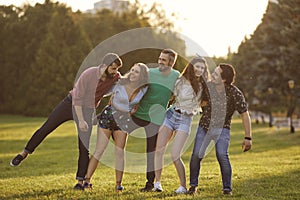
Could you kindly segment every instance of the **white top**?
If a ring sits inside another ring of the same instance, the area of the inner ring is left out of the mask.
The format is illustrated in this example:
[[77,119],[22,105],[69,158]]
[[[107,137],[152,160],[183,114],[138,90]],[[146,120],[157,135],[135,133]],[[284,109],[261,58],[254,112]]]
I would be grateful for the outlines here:
[[130,103],[129,100],[128,95],[126,91],[125,85],[118,84],[114,87],[113,92],[113,96],[114,94],[112,101],[112,106],[116,109],[123,112],[130,112],[135,105],[139,103],[139,102],[142,98],[146,92],[148,88],[148,86],[142,88]]
[[173,103],[172,107],[176,110],[180,110],[181,112],[182,113],[196,115],[199,111],[199,107],[201,99],[202,89],[201,85],[199,85],[200,89],[198,93],[198,95],[196,95],[189,81],[183,76],[176,81],[174,90],[173,92],[175,96],[175,103]]

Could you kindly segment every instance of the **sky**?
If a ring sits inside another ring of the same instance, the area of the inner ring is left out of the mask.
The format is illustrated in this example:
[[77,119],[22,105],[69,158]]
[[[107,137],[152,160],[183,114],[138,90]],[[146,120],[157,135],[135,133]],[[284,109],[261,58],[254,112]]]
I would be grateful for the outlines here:
[[[173,12],[178,17],[174,23],[177,29],[189,41],[193,41],[187,43],[189,53],[192,54],[198,49],[192,44],[196,44],[202,48],[206,52],[208,56],[227,56],[229,46],[232,52],[236,52],[240,44],[246,36],[248,37],[253,34],[256,28],[261,22],[263,16],[267,8],[268,0],[138,0],[143,4],[151,4],[155,1],[161,4],[165,10],[167,15],[171,15]],[[92,9],[94,4],[98,0],[60,0],[58,1],[64,3],[73,8],[73,11],[79,10],[84,11],[88,9]],[[0,0],[0,5],[8,5],[13,4],[17,6],[20,6],[25,3],[29,3],[33,5],[38,2],[43,3],[45,0]]]

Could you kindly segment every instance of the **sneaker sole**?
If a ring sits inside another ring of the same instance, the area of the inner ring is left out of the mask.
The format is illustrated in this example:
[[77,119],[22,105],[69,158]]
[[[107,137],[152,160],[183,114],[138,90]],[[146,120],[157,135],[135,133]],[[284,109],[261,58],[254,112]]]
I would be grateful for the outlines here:
[[10,161],[10,166],[15,167],[22,165],[21,164],[20,162],[18,165],[14,165],[12,162],[13,161]]

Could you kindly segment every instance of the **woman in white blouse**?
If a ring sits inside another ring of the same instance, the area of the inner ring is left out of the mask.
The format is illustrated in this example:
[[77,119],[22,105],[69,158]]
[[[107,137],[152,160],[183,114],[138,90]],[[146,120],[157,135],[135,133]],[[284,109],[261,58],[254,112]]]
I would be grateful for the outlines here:
[[174,192],[179,193],[187,193],[186,184],[186,180],[185,167],[181,159],[181,155],[184,145],[188,138],[190,132],[192,119],[194,115],[198,113],[202,92],[209,75],[207,63],[205,59],[201,57],[195,57],[188,63],[175,84],[175,87],[173,92],[175,97],[175,101],[167,111],[163,125],[161,126],[158,135],[155,156],[155,176],[156,180],[153,190],[160,192],[163,190],[160,182],[161,178],[165,150],[169,142],[174,134],[174,137],[171,152],[171,157],[177,171],[180,181],[180,187]]
[[95,150],[94,154],[90,159],[86,176],[86,180],[83,184],[83,188],[91,188],[90,180],[98,165],[98,162],[102,156],[108,144],[110,136],[112,135],[115,143],[116,179],[116,190],[121,191],[124,189],[122,185],[121,186],[124,168],[124,150],[128,136],[126,129],[130,119],[130,115],[135,112],[136,107],[146,92],[148,87],[147,85],[149,76],[148,73],[149,69],[145,64],[137,62],[125,76],[121,78],[114,88],[112,94],[109,105],[104,108],[98,118],[99,121],[97,138]]

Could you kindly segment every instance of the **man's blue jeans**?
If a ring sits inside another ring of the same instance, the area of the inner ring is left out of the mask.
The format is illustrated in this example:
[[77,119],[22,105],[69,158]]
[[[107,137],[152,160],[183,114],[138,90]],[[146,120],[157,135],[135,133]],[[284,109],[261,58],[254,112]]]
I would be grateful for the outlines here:
[[200,170],[201,162],[204,157],[208,152],[211,148],[210,144],[212,141],[215,146],[216,152],[216,156],[218,160],[221,170],[223,187],[223,191],[232,191],[232,170],[228,155],[228,151],[230,140],[230,130],[223,128],[217,128],[210,130],[206,133],[200,125],[197,130],[193,151],[190,162],[190,186],[198,186],[198,182]]

